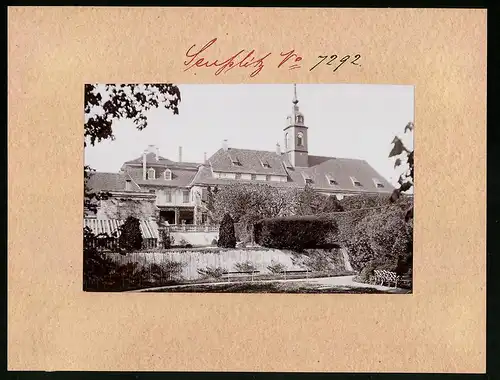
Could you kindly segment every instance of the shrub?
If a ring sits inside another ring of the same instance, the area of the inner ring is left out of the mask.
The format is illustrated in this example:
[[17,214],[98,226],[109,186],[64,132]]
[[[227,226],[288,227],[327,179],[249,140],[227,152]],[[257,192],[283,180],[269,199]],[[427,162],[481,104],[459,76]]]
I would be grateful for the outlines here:
[[227,248],[235,248],[236,244],[235,231],[234,226],[234,222],[229,214],[225,214],[220,225],[219,232],[218,247]]
[[163,229],[161,232],[161,236],[162,240],[163,248],[167,249],[171,248],[174,243],[175,239],[174,238],[167,229]]
[[236,263],[234,267],[235,267],[236,271],[243,272],[249,272],[254,271],[257,269],[255,265],[249,261],[245,261],[247,262],[237,263]]
[[120,232],[119,240],[119,244],[120,248],[126,252],[128,252],[136,250],[141,249],[143,240],[142,235],[140,228],[140,223],[138,219],[134,217],[130,216],[125,221],[119,228]]
[[206,268],[200,269],[197,270],[198,274],[199,274],[204,277],[220,278],[227,271],[225,268],[221,267],[213,267],[207,266]]
[[271,273],[276,274],[280,274],[286,270],[286,266],[285,265],[278,262],[271,261],[271,266],[270,264],[267,268]]
[[331,242],[330,239],[335,236],[337,229],[337,223],[332,219],[328,217],[310,216],[300,216],[298,217],[270,218],[262,220],[256,223],[254,227],[254,237],[257,244],[270,248],[299,250],[318,247],[326,245]]

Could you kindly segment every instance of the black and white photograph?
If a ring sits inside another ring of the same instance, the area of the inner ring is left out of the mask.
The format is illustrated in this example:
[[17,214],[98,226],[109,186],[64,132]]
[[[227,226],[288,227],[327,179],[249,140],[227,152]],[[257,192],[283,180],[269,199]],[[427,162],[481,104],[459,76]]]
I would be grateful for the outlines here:
[[89,292],[267,293],[411,294],[413,278],[414,106],[414,85],[380,84],[153,84],[97,84],[84,85],[84,110],[83,290]]

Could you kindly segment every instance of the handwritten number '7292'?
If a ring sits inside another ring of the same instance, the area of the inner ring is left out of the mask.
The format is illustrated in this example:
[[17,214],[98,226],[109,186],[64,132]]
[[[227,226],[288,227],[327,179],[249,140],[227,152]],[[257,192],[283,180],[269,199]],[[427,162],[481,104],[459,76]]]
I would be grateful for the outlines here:
[[341,60],[336,61],[338,57],[337,55],[325,56],[318,56],[319,60],[313,67],[308,70],[311,71],[326,60],[328,59],[326,65],[331,66],[332,66],[340,62],[334,69],[333,72],[334,72],[341,67],[344,63],[348,62],[354,65],[359,65],[361,64],[355,62],[360,59],[361,55],[357,54],[352,57],[350,55],[346,55],[343,57],[339,59]]

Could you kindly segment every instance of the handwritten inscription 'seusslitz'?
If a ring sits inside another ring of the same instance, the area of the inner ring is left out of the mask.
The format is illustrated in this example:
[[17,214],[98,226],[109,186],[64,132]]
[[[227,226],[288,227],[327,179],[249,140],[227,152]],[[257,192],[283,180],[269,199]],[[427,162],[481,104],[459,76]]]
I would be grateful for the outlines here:
[[[267,59],[273,54],[270,52],[264,52],[259,54],[253,49],[242,49],[231,55],[215,59],[213,58],[213,49],[209,49],[217,42],[217,38],[214,38],[200,48],[194,44],[186,51],[185,55],[187,59],[184,61],[185,71],[195,68],[216,68],[215,75],[217,76],[227,72],[235,68],[246,68],[251,70],[250,75],[252,78],[259,74],[265,66]],[[300,68],[298,64],[302,59],[293,49],[287,52],[281,52],[278,67],[282,67],[287,64],[290,70]]]
[[[242,49],[232,54],[229,54],[222,57],[215,57],[216,50],[212,47],[217,43],[217,38],[213,38],[201,47],[194,44],[187,50],[185,54],[186,60],[183,62],[185,67],[183,71],[194,70],[201,68],[215,68],[214,72],[215,76],[226,73],[235,68],[241,68],[246,69],[250,72],[249,76],[252,78],[258,75],[262,71],[266,64],[273,65],[280,69],[285,68],[292,70],[301,68],[301,63],[304,58],[293,49],[275,54],[276,59],[271,52],[258,52],[254,49]],[[353,65],[360,66],[358,62],[361,56],[357,54],[353,56],[349,55],[344,56],[335,62],[339,56],[335,55],[327,56],[328,55],[318,56],[320,61],[310,68],[309,71],[313,70],[329,58],[325,65],[334,67],[333,72],[335,72],[342,66],[348,62]]]

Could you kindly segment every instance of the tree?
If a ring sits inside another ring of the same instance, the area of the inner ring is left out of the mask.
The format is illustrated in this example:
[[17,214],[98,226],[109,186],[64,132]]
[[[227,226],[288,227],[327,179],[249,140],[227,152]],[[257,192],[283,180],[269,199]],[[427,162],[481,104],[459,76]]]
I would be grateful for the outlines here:
[[115,120],[126,118],[132,120],[139,130],[146,128],[148,121],[146,113],[151,109],[161,107],[172,110],[174,114],[179,114],[178,105],[181,99],[179,88],[171,83],[164,84],[106,84],[102,85],[90,84],[85,84],[84,103],[85,120],[84,139],[84,145],[89,141],[91,145],[106,139],[114,139],[112,125]]
[[236,245],[236,239],[235,235],[234,222],[230,214],[226,213],[223,218],[219,228],[219,238],[217,244],[218,247],[227,248],[234,248]]
[[119,238],[119,243],[120,249],[125,252],[129,252],[141,249],[143,240],[142,234],[140,228],[140,222],[137,218],[130,216],[125,221],[119,228],[120,233]]
[[[395,162],[394,167],[406,166],[406,168],[400,176],[398,180],[398,187],[394,190],[390,200],[395,203],[400,198],[402,193],[406,193],[413,187],[414,181],[414,150],[408,148],[397,135],[392,141],[393,147],[389,155],[390,158],[395,157]],[[414,122],[409,122],[404,129],[404,133],[413,134],[414,126]],[[405,221],[408,221],[413,218],[413,205],[406,210]]]

